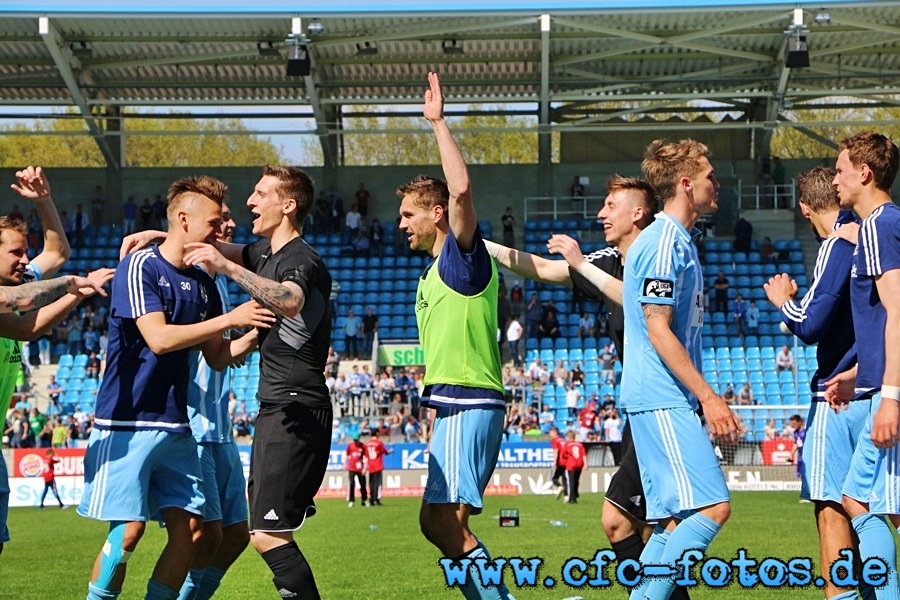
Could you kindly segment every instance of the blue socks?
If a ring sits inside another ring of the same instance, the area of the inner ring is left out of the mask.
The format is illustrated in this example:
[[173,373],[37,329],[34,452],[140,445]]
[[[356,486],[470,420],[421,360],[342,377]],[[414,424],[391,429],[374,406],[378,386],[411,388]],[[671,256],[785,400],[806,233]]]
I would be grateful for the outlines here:
[[878,557],[887,563],[889,572],[887,585],[879,589],[875,589],[875,597],[881,600],[888,599],[892,600],[900,599],[900,585],[898,581],[896,566],[897,562],[896,553],[896,547],[891,529],[882,517],[867,512],[852,519],[852,525],[859,538],[859,549],[860,559],[864,562],[871,557]]
[[[651,536],[648,540],[640,556],[640,562],[643,564],[660,564],[662,556],[664,552],[671,533],[659,525],[656,525]],[[629,596],[630,600],[640,600],[644,597],[643,592],[644,588],[649,586],[649,582],[645,583],[643,580],[639,585],[633,588]]]
[[499,585],[487,587],[483,584],[481,576],[481,571],[475,563],[476,559],[485,559],[490,562],[491,557],[486,548],[479,539],[478,544],[475,548],[461,558],[470,558],[473,562],[469,569],[469,575],[466,579],[466,584],[460,588],[466,600],[514,600],[506,586],[502,583]]
[[[686,551],[691,550],[705,551],[722,526],[698,512],[680,522],[670,534],[661,555],[658,560],[652,563],[642,557],[642,564],[667,564],[675,566],[677,560],[681,558]],[[652,599],[669,598],[675,586],[675,577],[650,580],[639,598]]]
[[178,595],[178,600],[192,600],[195,598],[201,582],[204,577],[205,569],[193,569],[192,567],[189,571]]
[[88,595],[86,596],[86,600],[103,600],[114,599],[118,597],[121,591],[122,590],[111,591],[98,587],[91,583],[88,584]]
[[205,569],[203,577],[195,594],[194,600],[208,600],[213,597],[214,593],[219,587],[222,579],[225,574],[223,570],[210,566]]
[[144,600],[177,600],[178,596],[178,592],[160,583],[153,579],[149,579],[147,586],[147,592]]

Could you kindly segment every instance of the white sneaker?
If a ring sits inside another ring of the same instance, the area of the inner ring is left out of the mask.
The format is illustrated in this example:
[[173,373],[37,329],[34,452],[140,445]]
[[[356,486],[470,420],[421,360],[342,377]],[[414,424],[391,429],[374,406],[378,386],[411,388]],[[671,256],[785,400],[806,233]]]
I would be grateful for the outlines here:
[[557,490],[556,497],[557,499],[561,499],[565,494],[565,489],[563,486],[559,486]]
[[348,508],[352,508],[354,507],[354,503],[353,501],[349,501],[348,504]]

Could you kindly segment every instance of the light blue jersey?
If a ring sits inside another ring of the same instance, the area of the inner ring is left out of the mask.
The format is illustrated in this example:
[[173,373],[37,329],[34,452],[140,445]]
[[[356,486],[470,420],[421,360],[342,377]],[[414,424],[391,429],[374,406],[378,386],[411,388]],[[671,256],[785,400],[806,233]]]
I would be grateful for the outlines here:
[[625,318],[624,366],[620,398],[622,409],[629,413],[644,411],[688,406],[693,410],[697,409],[698,401],[663,362],[650,342],[642,305],[651,304],[674,306],[671,328],[678,340],[685,348],[698,370],[701,364],[701,335],[704,308],[702,275],[696,248],[690,233],[677,221],[664,213],[659,213],[655,221],[641,232],[629,250],[625,268],[623,293]]
[[[187,400],[191,431],[198,442],[226,443],[233,441],[233,433],[228,412],[229,393],[232,385],[232,369],[228,367],[221,371],[214,371],[207,363],[201,351],[191,351],[189,360],[190,368]],[[217,274],[215,281],[222,303],[223,314],[230,312],[227,287],[223,276]],[[222,335],[228,339],[230,332],[227,331]]]

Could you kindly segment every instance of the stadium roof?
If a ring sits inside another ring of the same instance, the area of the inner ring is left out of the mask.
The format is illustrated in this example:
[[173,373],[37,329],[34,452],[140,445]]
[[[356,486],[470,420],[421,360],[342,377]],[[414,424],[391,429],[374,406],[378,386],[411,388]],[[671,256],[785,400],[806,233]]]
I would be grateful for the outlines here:
[[[225,105],[309,105],[323,136],[334,132],[341,105],[417,104],[428,70],[440,71],[449,101],[470,104],[527,103],[545,130],[601,129],[632,113],[669,113],[696,109],[697,101],[743,115],[739,120],[771,129],[787,107],[841,103],[900,105],[900,3],[873,1],[776,2],[765,0],[689,0],[678,3],[641,0],[557,0],[553,2],[499,0],[426,3],[398,0],[270,1],[257,8],[246,3],[157,1],[73,3],[69,0],[39,0],[0,10],[0,105],[68,105],[78,107],[96,137],[102,134],[110,107]],[[310,76],[288,77],[285,72],[291,34],[311,59]],[[809,68],[789,68],[785,61],[785,49],[800,38],[808,45]],[[603,108],[611,100],[617,108]]]

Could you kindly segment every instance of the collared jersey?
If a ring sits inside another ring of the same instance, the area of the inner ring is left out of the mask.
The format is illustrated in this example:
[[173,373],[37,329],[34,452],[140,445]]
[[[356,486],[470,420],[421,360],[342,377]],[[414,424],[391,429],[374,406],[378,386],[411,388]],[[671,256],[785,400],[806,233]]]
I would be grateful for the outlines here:
[[866,334],[866,351],[859,353],[856,385],[858,389],[876,392],[880,390],[885,366],[885,338],[886,312],[878,293],[875,278],[888,271],[900,268],[900,207],[891,202],[878,207],[862,223],[856,248],[851,276],[851,295],[854,329]]
[[187,390],[189,378],[189,348],[157,355],[150,349],[139,330],[136,321],[141,316],[155,312],[164,312],[166,324],[179,325],[193,324],[221,315],[222,306],[216,286],[208,274],[199,267],[178,269],[162,257],[157,245],[127,256],[119,264],[112,282],[108,353],[106,371],[98,393],[95,411],[95,426],[102,430],[157,430],[190,433],[187,412]]
[[641,232],[629,249],[623,285],[623,307],[625,314],[625,330],[623,371],[620,402],[623,409],[632,412],[687,406],[694,410],[698,408],[698,400],[664,363],[650,342],[643,310],[644,305],[662,305],[674,307],[670,326],[679,343],[685,348],[693,364],[701,370],[701,333],[703,321],[703,278],[695,244],[692,237],[680,222],[664,213],[659,213],[655,221]]

